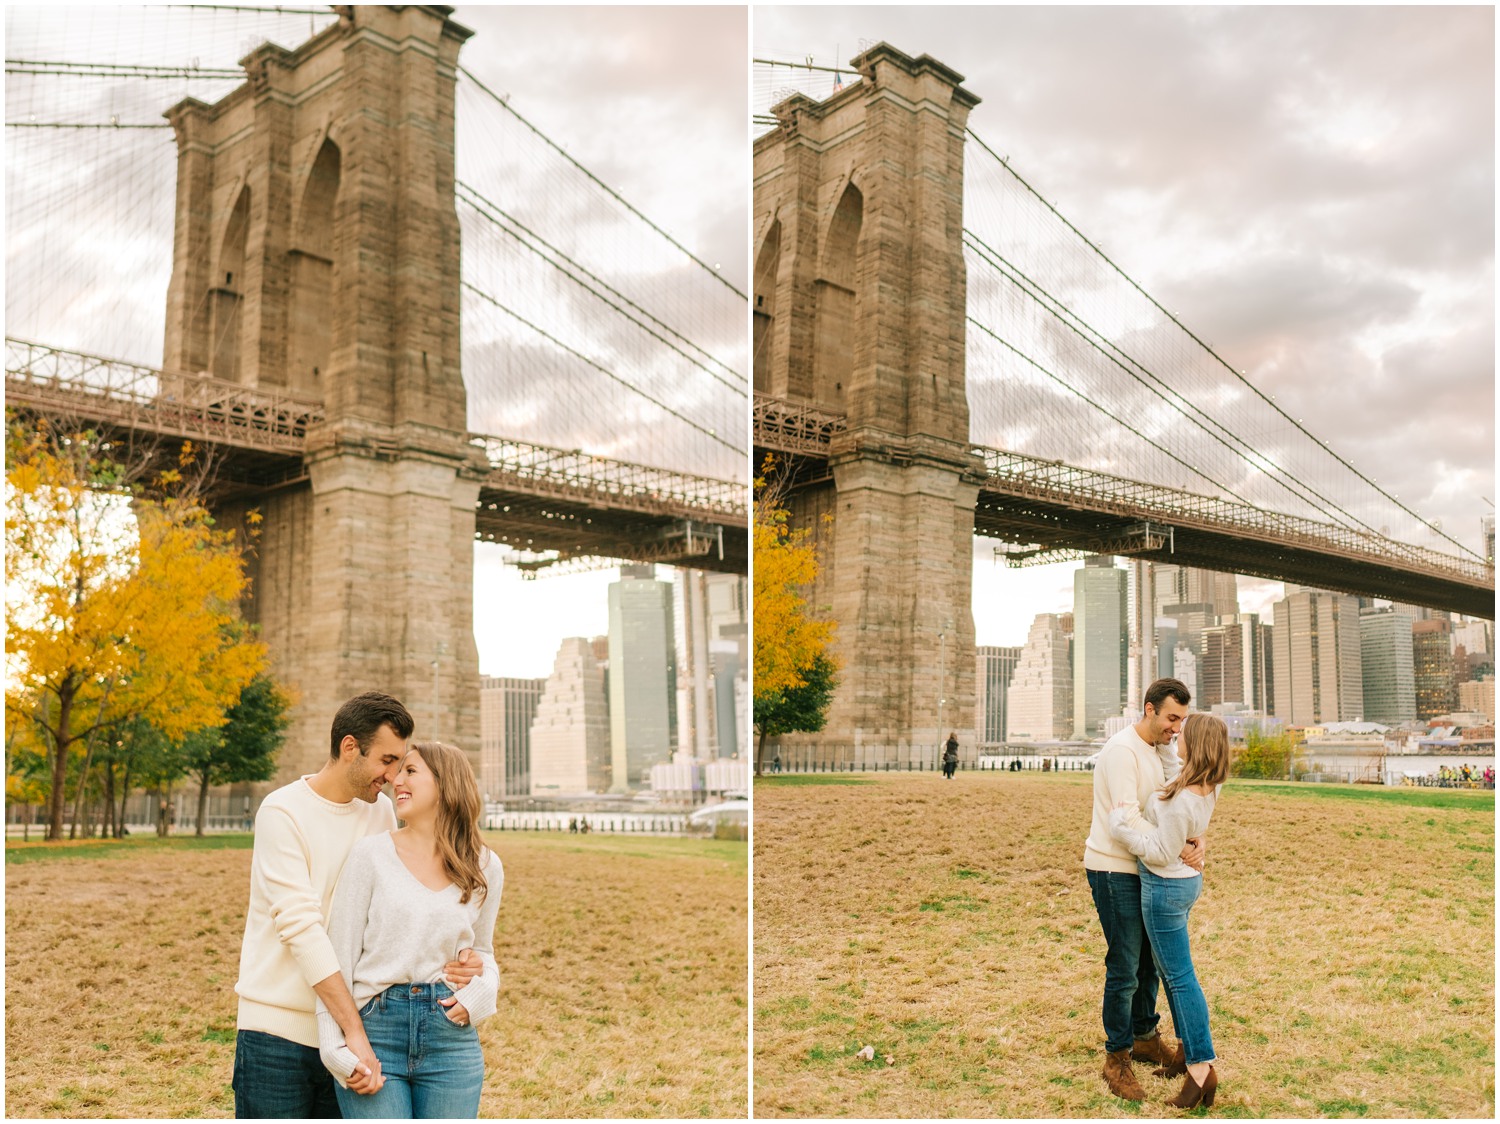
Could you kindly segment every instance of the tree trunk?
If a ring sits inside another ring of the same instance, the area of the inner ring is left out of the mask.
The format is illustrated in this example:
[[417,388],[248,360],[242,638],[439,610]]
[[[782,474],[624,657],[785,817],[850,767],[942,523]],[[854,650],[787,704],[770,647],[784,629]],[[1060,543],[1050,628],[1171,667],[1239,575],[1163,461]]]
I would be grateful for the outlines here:
[[198,797],[197,823],[195,837],[203,837],[205,832],[205,826],[207,802],[209,783],[209,771],[206,767],[200,775],[200,787]]
[[129,781],[130,765],[127,759],[121,778],[121,790],[118,815],[115,830],[115,837],[122,839],[124,834],[125,822],[125,814],[130,788]]
[[756,751],[754,775],[758,777],[762,775],[762,766],[763,756],[767,735],[765,728],[761,727]]
[[168,800],[167,789],[163,786],[159,785],[157,789],[158,804],[157,821],[156,827],[158,838],[166,838],[168,834]]
[[94,744],[94,736],[98,730],[97,725],[86,741],[86,749],[76,793],[72,821],[69,834],[70,839],[79,837],[80,825],[86,828],[90,825],[84,821],[88,777],[92,764],[92,756]]
[[104,813],[100,828],[102,838],[115,838],[114,825],[115,814],[114,801],[114,761],[107,761],[104,767],[104,791],[103,795]]
[[70,731],[74,696],[74,691],[69,679],[59,689],[60,710],[54,740],[54,755],[52,765],[52,780],[49,801],[48,825],[45,838],[49,841],[61,841],[65,807],[65,790],[67,766],[67,752],[72,739]]

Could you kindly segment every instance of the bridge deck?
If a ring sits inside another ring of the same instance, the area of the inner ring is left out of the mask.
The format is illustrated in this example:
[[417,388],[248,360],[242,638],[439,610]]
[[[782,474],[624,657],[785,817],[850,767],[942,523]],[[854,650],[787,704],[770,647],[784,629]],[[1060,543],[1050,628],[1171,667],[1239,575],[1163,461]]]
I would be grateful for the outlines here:
[[[976,504],[974,533],[1034,548],[1010,555],[1014,560],[1060,551],[1108,553],[1237,573],[1431,606],[1494,619],[1494,567],[1340,526],[1259,509],[1248,505],[996,449],[976,448],[986,468]],[[757,395],[755,406],[756,450],[778,452],[806,462],[828,462],[848,424],[841,416]]]
[[[471,434],[471,443],[483,449],[491,467],[481,484],[476,510],[476,538],[544,557],[539,561],[604,558],[680,565],[745,574],[748,561],[749,486],[499,437]],[[308,434],[325,419],[321,402],[196,374],[171,372],[7,338],[6,403],[13,409],[99,427],[126,442],[195,442],[215,467],[215,494],[228,497],[307,481],[303,460]]]

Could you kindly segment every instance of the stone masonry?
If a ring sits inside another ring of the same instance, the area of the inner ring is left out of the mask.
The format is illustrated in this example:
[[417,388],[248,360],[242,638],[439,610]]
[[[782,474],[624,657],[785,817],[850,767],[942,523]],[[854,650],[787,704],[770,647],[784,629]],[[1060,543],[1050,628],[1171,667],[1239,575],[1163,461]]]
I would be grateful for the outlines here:
[[474,511],[484,460],[467,443],[466,397],[460,369],[459,231],[453,196],[455,67],[469,31],[447,18],[450,7],[338,7],[340,22],[292,51],[267,42],[242,60],[249,81],[212,106],[189,98],[169,110],[179,152],[173,270],[168,296],[165,366],[323,399],[327,420],[309,430],[304,479],[223,506],[217,515],[231,526],[255,510],[262,516],[246,610],[271,649],[274,673],[297,697],[278,783],[316,769],[326,757],[331,716],[346,697],[372,688],[401,697],[416,718],[416,738],[441,738],[469,750],[479,764],[478,660],[472,630]]
[[969,450],[969,419],[965,383],[966,276],[961,244],[963,152],[967,114],[979,100],[961,87],[962,76],[926,55],[914,59],[882,43],[851,60],[863,78],[821,103],[797,94],[773,108],[780,127],[757,140],[754,149],[756,391],[847,416],[849,428],[834,439],[826,481],[802,483],[789,498],[795,520],[813,530],[821,548],[822,571],[811,600],[817,610],[837,620],[842,677],[821,741],[836,744],[936,744],[953,728],[966,747],[974,746],[975,648],[971,593],[974,505],[984,466]]

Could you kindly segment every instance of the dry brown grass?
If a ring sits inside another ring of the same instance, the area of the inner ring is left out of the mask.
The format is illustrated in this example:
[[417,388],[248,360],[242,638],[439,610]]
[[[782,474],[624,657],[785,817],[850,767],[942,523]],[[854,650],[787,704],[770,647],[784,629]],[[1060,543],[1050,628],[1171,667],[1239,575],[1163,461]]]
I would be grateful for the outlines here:
[[[486,837],[506,865],[506,885],[496,940],[503,981],[499,1014],[479,1025],[487,1066],[482,1117],[744,1116],[746,1112],[746,848],[741,844],[607,836],[575,837],[504,833]],[[222,849],[128,843],[99,858],[100,847],[77,847],[66,857],[6,864],[6,1111],[12,1117],[172,1117],[233,1115],[234,985],[248,887],[249,849]]]
[[[1103,942],[1081,863],[1091,800],[1090,775],[999,774],[881,775],[856,784],[757,783],[755,798],[755,1112],[762,1116],[954,1117],[1163,1116],[1176,1085],[1136,1067],[1149,1098],[1141,1107],[1115,1099],[1101,1081]],[[1394,802],[1368,790],[1229,784],[1211,827],[1207,886],[1191,920],[1196,965],[1207,992],[1222,1083],[1213,1116],[1494,1117],[1494,803],[1451,795],[1445,808]],[[878,1051],[874,1064],[853,1056],[866,1043]]]

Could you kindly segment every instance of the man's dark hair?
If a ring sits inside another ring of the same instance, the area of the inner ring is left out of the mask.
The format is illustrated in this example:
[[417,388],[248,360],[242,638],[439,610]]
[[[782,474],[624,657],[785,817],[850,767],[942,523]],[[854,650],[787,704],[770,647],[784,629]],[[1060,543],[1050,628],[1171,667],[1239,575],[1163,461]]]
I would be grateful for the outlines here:
[[1152,706],[1155,713],[1159,713],[1163,702],[1170,696],[1180,704],[1186,707],[1192,699],[1188,689],[1180,680],[1173,678],[1162,678],[1151,683],[1144,696],[1144,704]]
[[336,761],[340,756],[340,746],[345,736],[354,736],[360,749],[361,756],[367,755],[370,745],[382,726],[389,725],[399,738],[406,739],[412,735],[415,721],[402,703],[388,694],[372,691],[352,697],[340,707],[334,718],[331,731],[331,758]]

